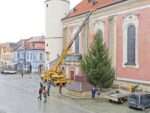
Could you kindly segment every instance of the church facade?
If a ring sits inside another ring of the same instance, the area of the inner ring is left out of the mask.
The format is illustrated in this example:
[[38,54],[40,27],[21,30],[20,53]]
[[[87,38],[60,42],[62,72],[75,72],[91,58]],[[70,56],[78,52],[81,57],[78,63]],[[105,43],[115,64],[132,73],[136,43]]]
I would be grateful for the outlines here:
[[[150,68],[150,28],[150,0],[83,0],[62,20],[63,24],[64,45],[65,46],[74,35],[77,30],[87,15],[89,11],[93,8],[97,9],[90,17],[89,21],[79,35],[79,37],[72,46],[71,51],[74,54],[82,55],[86,54],[88,50],[91,46],[94,39],[94,34],[100,29],[103,33],[103,39],[106,46],[109,50],[109,54],[112,60],[112,64],[116,72],[116,80],[121,81],[136,83],[146,84],[150,84],[150,74],[149,76],[150,71],[149,66]],[[86,81],[86,78],[80,68],[80,64],[76,62],[65,62],[65,71],[69,78],[75,80],[74,84],[72,85],[75,90],[85,90],[91,87]]]

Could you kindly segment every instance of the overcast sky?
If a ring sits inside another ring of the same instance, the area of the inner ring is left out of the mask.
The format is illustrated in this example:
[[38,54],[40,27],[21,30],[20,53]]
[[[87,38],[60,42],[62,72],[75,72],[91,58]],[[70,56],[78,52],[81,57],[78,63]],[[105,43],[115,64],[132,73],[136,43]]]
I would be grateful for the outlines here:
[[[28,38],[31,36],[45,35],[45,6],[43,1],[46,1],[44,0],[0,0],[0,43],[3,42],[15,42],[19,40],[19,39]],[[71,6],[70,6],[71,8],[75,6],[80,0],[70,0]]]

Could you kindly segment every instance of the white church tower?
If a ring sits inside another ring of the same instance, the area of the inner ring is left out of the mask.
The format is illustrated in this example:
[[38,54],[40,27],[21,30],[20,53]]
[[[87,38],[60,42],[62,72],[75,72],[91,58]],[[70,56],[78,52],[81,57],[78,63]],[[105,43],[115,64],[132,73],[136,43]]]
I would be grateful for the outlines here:
[[61,53],[63,48],[63,25],[61,20],[68,14],[69,10],[69,4],[70,4],[68,0],[47,0],[45,1],[46,11],[46,37],[47,37],[45,41],[45,48],[47,59],[46,65],[49,67],[48,64],[52,61],[57,58],[57,55]]

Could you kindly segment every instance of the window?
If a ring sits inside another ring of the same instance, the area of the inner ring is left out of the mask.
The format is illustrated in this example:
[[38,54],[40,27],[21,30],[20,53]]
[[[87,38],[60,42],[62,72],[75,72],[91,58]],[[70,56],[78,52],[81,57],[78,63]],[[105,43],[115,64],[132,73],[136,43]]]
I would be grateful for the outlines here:
[[50,52],[46,52],[47,61],[48,60],[50,59]]
[[100,20],[98,21],[96,21],[94,25],[94,33],[97,33],[99,30],[102,34],[103,39],[104,37],[104,22]]
[[127,16],[124,20],[123,27],[123,65],[124,67],[128,66],[137,67],[139,66],[138,61],[138,20],[137,16],[133,15],[131,15]]
[[131,95],[130,97],[129,95],[129,98],[135,101],[139,98],[135,95]]
[[35,43],[32,43],[32,47],[35,48]]
[[19,60],[20,56],[19,52],[17,52],[17,53],[17,57]]
[[100,28],[99,30],[96,31],[101,33],[101,35],[100,37],[103,39],[103,32]]
[[32,60],[32,52],[30,52],[30,60]]
[[33,61],[36,61],[36,55],[37,54],[33,53]]
[[136,39],[135,41],[136,31],[136,27],[134,25],[130,25],[128,26],[127,35],[127,65],[135,65],[135,43]]
[[79,53],[79,35],[78,37],[75,41],[75,53]]
[[104,40],[104,22],[100,20],[99,20],[95,22],[94,27],[94,31],[95,35],[97,32],[101,32],[102,34],[103,42]]
[[41,52],[40,55],[40,60],[43,60],[43,56]]
[[26,52],[26,57],[28,61],[29,59],[29,52]]
[[[75,53],[80,53],[80,34],[79,34],[75,41],[73,43],[72,48],[72,52]],[[74,27],[73,33],[72,34],[72,38],[74,38],[74,36],[78,29],[78,27]]]

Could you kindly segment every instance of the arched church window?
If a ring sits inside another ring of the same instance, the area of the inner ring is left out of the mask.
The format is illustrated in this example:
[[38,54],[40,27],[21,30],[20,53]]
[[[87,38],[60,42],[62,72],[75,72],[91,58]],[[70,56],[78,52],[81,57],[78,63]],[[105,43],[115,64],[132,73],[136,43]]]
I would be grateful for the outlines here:
[[78,36],[75,41],[75,53],[79,53],[79,46],[80,48],[79,41],[79,36]]
[[136,15],[131,15],[127,16],[124,20],[123,27],[123,65],[126,66],[138,66],[138,52],[137,54],[138,50],[138,19]]
[[103,39],[104,37],[104,22],[100,20],[98,21],[96,21],[94,27],[94,33],[97,33],[99,30],[102,34]]
[[[80,53],[80,33],[74,42],[72,46],[72,52],[78,54]],[[72,37],[73,38],[79,27],[77,26],[75,26],[73,30]]]
[[99,33],[102,35],[99,37],[103,39],[103,31],[100,29],[98,29],[96,33],[100,32]]
[[127,64],[130,65],[135,65],[135,48],[136,44],[135,46],[136,40],[136,29],[135,25],[129,25],[127,31]]

